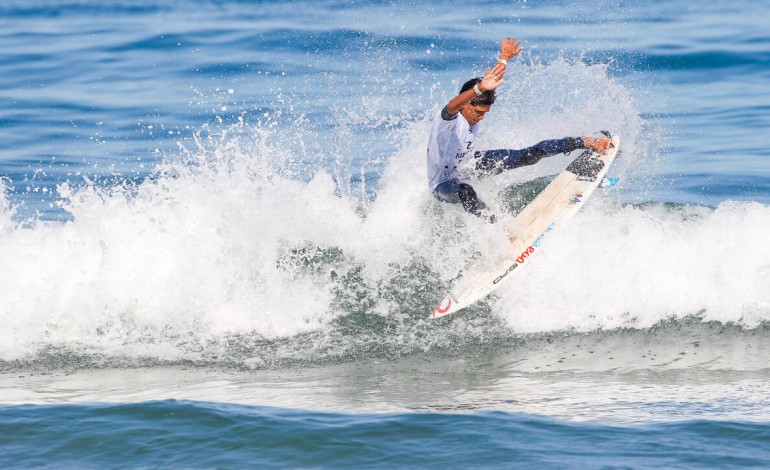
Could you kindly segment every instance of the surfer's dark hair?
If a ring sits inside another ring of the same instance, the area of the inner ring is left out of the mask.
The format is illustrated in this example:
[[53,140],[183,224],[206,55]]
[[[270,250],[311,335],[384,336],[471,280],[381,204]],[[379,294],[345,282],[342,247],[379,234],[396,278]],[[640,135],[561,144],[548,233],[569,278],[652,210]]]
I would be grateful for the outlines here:
[[[487,90],[482,93],[471,100],[470,105],[482,105],[491,106],[495,101],[496,95],[495,90]],[[479,77],[468,80],[462,87],[459,93],[462,93],[471,89],[483,80]]]

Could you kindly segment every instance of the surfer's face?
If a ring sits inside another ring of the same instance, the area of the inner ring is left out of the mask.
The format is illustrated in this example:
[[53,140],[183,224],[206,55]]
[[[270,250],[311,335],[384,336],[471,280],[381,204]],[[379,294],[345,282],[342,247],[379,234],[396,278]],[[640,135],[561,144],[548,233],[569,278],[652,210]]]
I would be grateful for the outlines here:
[[463,116],[469,124],[469,125],[473,125],[477,124],[484,119],[485,114],[490,110],[491,106],[489,105],[473,105],[469,104],[461,107],[461,112]]

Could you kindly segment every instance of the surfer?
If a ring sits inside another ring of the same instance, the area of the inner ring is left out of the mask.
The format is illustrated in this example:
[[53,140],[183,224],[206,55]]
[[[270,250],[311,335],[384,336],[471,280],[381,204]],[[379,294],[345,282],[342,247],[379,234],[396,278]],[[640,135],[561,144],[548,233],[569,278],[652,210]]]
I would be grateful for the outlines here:
[[611,146],[611,140],[606,138],[568,137],[562,139],[546,140],[527,148],[517,150],[509,149],[474,151],[475,142],[479,125],[496,100],[495,90],[501,84],[509,61],[521,52],[520,40],[506,38],[501,41],[501,57],[491,69],[487,68],[483,76],[469,80],[462,86],[459,94],[455,97],[434,116],[428,144],[427,157],[429,185],[434,197],[444,202],[462,205],[467,212],[495,222],[494,214],[485,215],[486,204],[480,200],[473,187],[464,180],[457,167],[467,159],[473,159],[475,168],[485,174],[497,174],[505,170],[536,164],[543,158],[580,149],[588,149],[605,154]]

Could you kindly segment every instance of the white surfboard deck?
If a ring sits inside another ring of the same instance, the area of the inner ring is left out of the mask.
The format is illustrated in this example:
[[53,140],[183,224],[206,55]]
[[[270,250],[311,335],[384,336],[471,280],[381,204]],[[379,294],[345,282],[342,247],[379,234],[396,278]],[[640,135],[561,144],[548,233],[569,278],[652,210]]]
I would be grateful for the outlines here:
[[[613,146],[606,155],[586,150],[579,156],[563,171],[528,205],[519,213],[515,220],[515,229],[508,234],[512,242],[510,254],[498,260],[481,260],[469,267],[451,291],[431,313],[431,318],[439,318],[459,311],[484,298],[510,279],[512,272],[521,270],[538,251],[542,238],[558,223],[562,222],[575,214],[601,183],[616,155],[619,147],[619,136],[613,136]],[[505,287],[514,288],[513,284],[508,283]]]

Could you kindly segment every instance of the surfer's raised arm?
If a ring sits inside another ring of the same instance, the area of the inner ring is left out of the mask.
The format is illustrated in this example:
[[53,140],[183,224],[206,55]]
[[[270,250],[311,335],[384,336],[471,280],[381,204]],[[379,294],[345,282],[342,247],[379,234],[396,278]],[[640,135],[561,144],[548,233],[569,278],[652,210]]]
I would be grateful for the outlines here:
[[503,78],[509,61],[521,52],[523,48],[519,46],[521,41],[514,38],[501,39],[501,51],[499,60],[491,69],[487,68],[481,80],[470,89],[460,93],[447,104],[446,109],[447,113],[453,116],[457,114],[463,106],[467,104],[477,97],[487,92],[495,90],[498,86],[504,82]]

